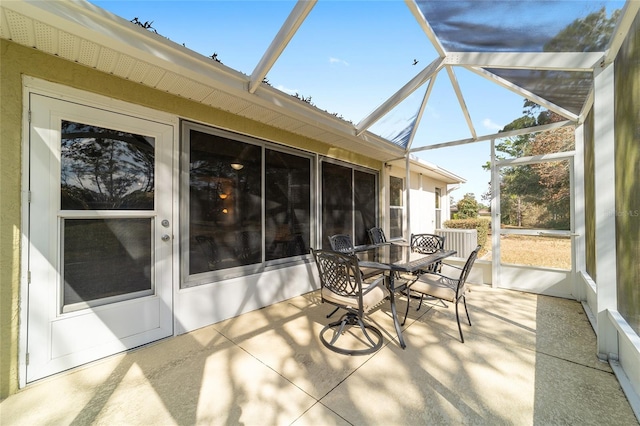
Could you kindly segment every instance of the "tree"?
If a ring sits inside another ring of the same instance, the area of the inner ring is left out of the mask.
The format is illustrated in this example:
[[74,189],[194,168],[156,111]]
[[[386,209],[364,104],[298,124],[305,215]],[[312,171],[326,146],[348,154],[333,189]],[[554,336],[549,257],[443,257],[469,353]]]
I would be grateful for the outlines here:
[[568,51],[573,52],[588,52],[603,51],[606,47],[620,15],[620,9],[614,10],[610,18],[607,18],[606,9],[604,6],[597,12],[592,13],[581,19],[577,19],[558,33],[555,37],[545,44],[544,51],[564,52]]
[[[500,187],[502,223],[517,226],[541,226],[567,229],[570,223],[570,187],[568,165],[567,161],[558,161],[508,167],[501,167]],[[621,11],[615,10],[608,19],[604,6],[598,11],[576,20],[561,31],[544,46],[543,50],[550,52],[584,52],[603,51],[610,38]],[[559,129],[507,138],[496,144],[496,159],[499,160],[567,151],[574,148],[574,130],[572,126]],[[522,129],[565,120],[561,115],[542,108],[534,102],[525,99],[523,107],[523,116],[516,119],[503,128],[502,132],[511,130]],[[541,70],[537,76],[539,80],[551,88],[557,84],[566,86],[567,80],[571,81],[573,77],[570,72]],[[490,188],[481,198],[488,201],[492,196]],[[492,165],[488,162],[482,167],[490,171]]]
[[468,193],[457,203],[458,211],[458,218],[461,219],[474,218],[478,216],[479,206],[477,202],[473,193]]

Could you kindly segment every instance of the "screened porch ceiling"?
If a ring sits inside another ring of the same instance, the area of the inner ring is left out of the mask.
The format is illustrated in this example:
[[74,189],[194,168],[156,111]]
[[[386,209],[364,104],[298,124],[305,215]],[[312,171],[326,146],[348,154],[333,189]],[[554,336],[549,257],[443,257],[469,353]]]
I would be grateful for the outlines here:
[[[149,30],[130,22],[134,16],[118,16],[102,8],[117,11],[118,2],[93,1],[45,2],[20,0],[2,3],[1,37],[109,73],[304,136],[386,161],[452,141],[472,142],[493,137],[479,123],[483,109],[492,108],[492,96],[472,89],[478,85],[490,85],[493,89],[527,99],[574,122],[580,122],[593,104],[594,72],[612,62],[640,6],[639,1],[372,1],[162,2],[176,5],[171,25],[155,22],[153,2],[139,2],[143,12],[134,18],[154,24]],[[453,100],[456,104],[456,121],[447,121],[448,132],[442,132],[442,120],[425,119],[425,110]],[[611,35],[605,37],[588,17],[601,10],[605,20],[613,18]],[[223,17],[199,10],[204,6],[234,11],[239,20],[222,25]],[[263,13],[262,8],[269,8],[260,25],[242,25],[242,16]],[[243,40],[248,44],[227,51],[227,40]],[[522,108],[514,110],[512,120],[522,116]],[[333,66],[327,71],[322,68],[328,57]],[[218,27],[225,34],[216,39]],[[433,90],[443,85],[447,90]]]

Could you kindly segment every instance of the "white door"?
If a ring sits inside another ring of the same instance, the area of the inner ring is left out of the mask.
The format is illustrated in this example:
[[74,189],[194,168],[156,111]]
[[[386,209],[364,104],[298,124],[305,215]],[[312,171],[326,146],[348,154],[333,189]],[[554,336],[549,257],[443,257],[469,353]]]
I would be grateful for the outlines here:
[[28,382],[173,334],[172,301],[172,162],[173,126],[31,93],[29,184],[28,267],[29,273],[26,378]]
[[[575,260],[572,180],[573,182],[573,152],[498,161],[494,170],[494,179],[501,184],[495,186],[496,204],[491,213],[498,218],[492,222],[493,246],[492,254],[494,273],[493,281],[496,286],[534,293],[567,298],[576,297],[572,278],[575,274]],[[512,187],[511,192],[503,190]]]

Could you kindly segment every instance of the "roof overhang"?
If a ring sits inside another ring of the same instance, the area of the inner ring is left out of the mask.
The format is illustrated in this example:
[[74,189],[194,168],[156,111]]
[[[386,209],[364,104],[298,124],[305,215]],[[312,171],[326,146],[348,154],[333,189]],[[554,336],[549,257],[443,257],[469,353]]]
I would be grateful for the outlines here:
[[[409,155],[409,171],[426,176],[433,179],[444,183],[448,185],[457,185],[466,183],[466,179],[459,176],[434,164],[412,155]],[[406,165],[406,158],[397,158],[397,159],[386,162],[387,165],[396,166],[405,169]]]
[[4,2],[0,6],[0,37],[79,64],[240,116],[382,161],[404,155],[404,149],[371,132],[364,132],[357,136],[355,125],[265,84],[252,85],[251,77],[237,71],[82,0],[60,1],[39,1],[25,0]]

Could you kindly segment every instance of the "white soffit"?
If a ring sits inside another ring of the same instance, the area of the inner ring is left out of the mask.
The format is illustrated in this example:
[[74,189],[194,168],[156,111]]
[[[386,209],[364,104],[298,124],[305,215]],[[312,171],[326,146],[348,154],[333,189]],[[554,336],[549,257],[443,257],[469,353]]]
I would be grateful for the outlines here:
[[57,1],[13,1],[0,3],[0,37],[116,76],[254,120],[283,129],[383,161],[403,155],[403,149],[370,132],[357,137],[352,124],[266,85],[259,85],[253,94],[248,91],[250,77],[203,56],[84,1],[74,0],[65,2]]

